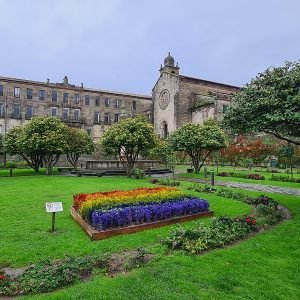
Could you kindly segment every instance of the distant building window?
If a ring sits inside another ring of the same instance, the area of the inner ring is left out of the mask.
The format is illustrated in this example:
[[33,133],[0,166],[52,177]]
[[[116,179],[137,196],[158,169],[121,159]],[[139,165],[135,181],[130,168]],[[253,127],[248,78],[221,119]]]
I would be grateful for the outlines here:
[[132,104],[132,109],[135,111],[137,107],[137,105],[136,101],[133,101]]
[[104,122],[105,124],[109,124],[110,122],[110,113],[105,113],[104,116]]
[[120,100],[119,99],[115,99],[115,108],[119,108],[119,106]]
[[3,95],[4,90],[3,85],[0,85],[0,96],[4,96]]
[[74,110],[74,119],[77,121],[79,121],[80,117],[80,110],[78,109],[76,110]]
[[6,116],[5,115],[5,108],[4,103],[0,103],[0,117]]
[[100,106],[100,97],[98,96],[96,96],[95,100],[95,104],[96,106]]
[[94,122],[99,124],[101,121],[100,116],[100,112],[95,112],[94,115]]
[[20,98],[20,88],[18,87],[14,87],[14,97],[16,98]]
[[68,103],[68,93],[64,93],[63,96],[63,103]]
[[58,108],[56,107],[52,107],[51,110],[51,116],[53,117],[57,117],[58,113]]
[[65,109],[64,107],[63,112],[63,119],[66,120],[69,118],[69,109]]
[[28,118],[32,118],[33,114],[33,107],[31,106],[26,106],[26,116],[25,114],[26,118],[30,119]]
[[80,95],[79,94],[75,94],[75,104],[79,104],[80,102]]
[[12,109],[12,117],[15,118],[20,118],[21,113],[20,110],[20,105],[16,104],[13,104]]
[[90,96],[89,95],[85,95],[85,105],[90,105]]
[[117,123],[119,122],[119,114],[115,113],[114,122]]
[[32,99],[33,95],[33,90],[31,88],[27,88],[27,99]]
[[40,90],[39,93],[39,100],[45,100],[45,90]]
[[226,113],[228,109],[228,105],[223,105],[223,113],[225,114]]
[[52,100],[53,102],[57,102],[57,91],[52,91]]
[[109,107],[110,105],[110,99],[109,98],[105,98],[105,107]]

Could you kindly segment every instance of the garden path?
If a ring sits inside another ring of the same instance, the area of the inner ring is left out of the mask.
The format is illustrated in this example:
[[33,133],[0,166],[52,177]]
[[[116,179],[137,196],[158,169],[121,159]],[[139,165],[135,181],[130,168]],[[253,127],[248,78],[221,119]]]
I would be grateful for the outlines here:
[[[215,185],[230,187],[239,188],[249,190],[259,191],[271,193],[287,194],[289,195],[300,196],[300,188],[291,188],[275,186],[265,185],[246,183],[229,182],[221,181],[215,181]],[[198,183],[210,183],[210,181],[208,180],[193,178],[184,178],[177,176],[177,179],[181,179],[180,180]]]

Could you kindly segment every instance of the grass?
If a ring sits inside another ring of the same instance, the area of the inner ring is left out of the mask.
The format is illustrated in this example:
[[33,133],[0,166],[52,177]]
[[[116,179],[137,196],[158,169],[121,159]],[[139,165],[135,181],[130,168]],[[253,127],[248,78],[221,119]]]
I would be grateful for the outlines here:
[[[272,173],[266,172],[265,169],[257,168],[250,170],[236,168],[236,171],[234,171],[233,167],[219,167],[219,172],[233,172],[245,174],[259,174],[264,176],[266,180],[257,180],[242,178],[221,176],[217,176],[216,167],[207,166],[208,171],[215,170],[215,181],[222,181],[235,182],[246,183],[266,185],[270,185],[282,187],[295,188],[300,188],[300,183],[287,182],[275,181],[270,180]],[[199,178],[204,179],[204,171],[202,167],[200,174],[188,173],[180,174],[179,177],[190,178]],[[278,175],[287,177],[292,175],[284,173],[275,173],[274,176]],[[294,174],[294,178],[300,178],[300,174]],[[207,180],[210,181],[210,177],[208,174]],[[254,172],[254,170],[259,170],[259,172]],[[178,170],[182,170],[181,166]]]
[[[159,244],[159,237],[167,234],[172,226],[169,226],[105,240],[92,242],[71,218],[69,212],[73,193],[90,192],[101,190],[126,189],[150,185],[147,180],[137,180],[125,178],[84,178],[56,176],[22,176],[0,179],[0,189],[1,193],[0,206],[2,214],[0,220],[0,236],[1,250],[0,265],[22,266],[46,258],[61,258],[67,253],[76,256],[93,253],[115,252],[138,247],[146,247],[156,254],[154,261],[130,273],[112,278],[101,275],[95,275],[92,280],[80,283],[63,290],[48,294],[24,297],[28,299],[299,299],[300,271],[298,267],[300,263],[300,198],[286,195],[269,195],[288,207],[295,215],[293,219],[285,222],[268,231],[224,249],[220,249],[200,256],[187,256],[177,252],[166,255],[164,247]],[[236,215],[248,213],[250,208],[243,203],[203,193],[200,197],[208,199],[216,215]],[[48,201],[62,201],[65,211],[56,215],[58,230],[55,234],[48,233],[51,223],[51,215],[46,214],[44,205]],[[259,195],[262,193],[246,191],[250,195]],[[182,188],[188,187],[191,183],[183,182]],[[189,226],[194,222],[189,222],[183,226]]]

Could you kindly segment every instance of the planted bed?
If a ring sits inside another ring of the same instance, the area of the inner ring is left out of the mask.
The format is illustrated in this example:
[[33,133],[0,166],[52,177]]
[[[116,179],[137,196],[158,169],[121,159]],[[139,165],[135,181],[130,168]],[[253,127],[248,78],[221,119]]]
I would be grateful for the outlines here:
[[73,197],[74,202],[71,210],[71,214],[76,221],[83,227],[86,232],[93,240],[102,239],[112,236],[122,234],[133,233],[139,231],[195,219],[203,217],[212,216],[213,212],[209,210],[209,204],[206,200],[190,196],[183,192],[175,188],[165,187],[157,187],[153,188],[142,188],[124,191],[99,192],[90,194],[78,194]]

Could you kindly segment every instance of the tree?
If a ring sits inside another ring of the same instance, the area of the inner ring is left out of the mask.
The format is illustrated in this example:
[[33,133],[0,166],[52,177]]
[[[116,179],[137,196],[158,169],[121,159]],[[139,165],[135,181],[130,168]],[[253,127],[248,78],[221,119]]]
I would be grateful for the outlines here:
[[20,155],[37,174],[39,171],[39,169],[43,159],[43,155],[40,152],[36,151],[28,151],[26,139],[24,136],[24,129],[19,127],[15,127],[10,130],[5,136],[4,145],[6,153],[10,154],[11,155]]
[[155,146],[156,142],[156,136],[154,132],[153,126],[142,116],[138,116],[134,118],[129,118],[117,123],[112,126],[104,133],[102,138],[100,142],[107,155],[112,155],[120,160],[128,176],[131,177],[134,166],[137,159],[140,154],[146,154]]
[[173,182],[175,182],[175,166],[178,160],[175,153],[171,147],[170,143],[168,140],[158,139],[155,147],[151,150],[150,155],[156,159],[160,160],[165,166],[166,168],[170,168],[172,172]]
[[178,129],[171,135],[170,140],[172,147],[175,151],[185,151],[190,157],[196,174],[198,174],[206,159],[213,151],[220,149],[226,146],[226,140],[224,132],[217,125],[210,122],[202,125],[198,124],[193,124],[189,123],[185,125]]
[[293,177],[293,167],[294,167],[296,163],[300,162],[300,147],[292,144],[284,142],[280,144],[277,150],[277,154],[279,162],[286,165],[286,167],[289,166],[290,168],[291,174]]
[[224,117],[223,124],[226,128],[230,128],[232,131],[245,133],[252,132],[264,132],[272,135],[282,140],[298,145],[300,144],[300,63],[296,62],[286,62],[284,67],[270,68],[259,75],[234,95],[232,104],[227,111]]
[[80,129],[71,127],[67,127],[66,130],[67,142],[68,140],[66,147],[66,152],[67,158],[71,165],[76,169],[80,155],[85,154],[89,154],[93,152],[94,150],[94,145],[93,141],[89,135],[84,131]]
[[20,154],[37,173],[43,161],[46,169],[46,174],[50,175],[53,167],[57,162],[61,154],[65,152],[67,143],[66,126],[59,119],[52,117],[38,116],[40,117],[35,117],[21,128],[14,128],[10,130],[5,139],[5,146],[9,154]]

